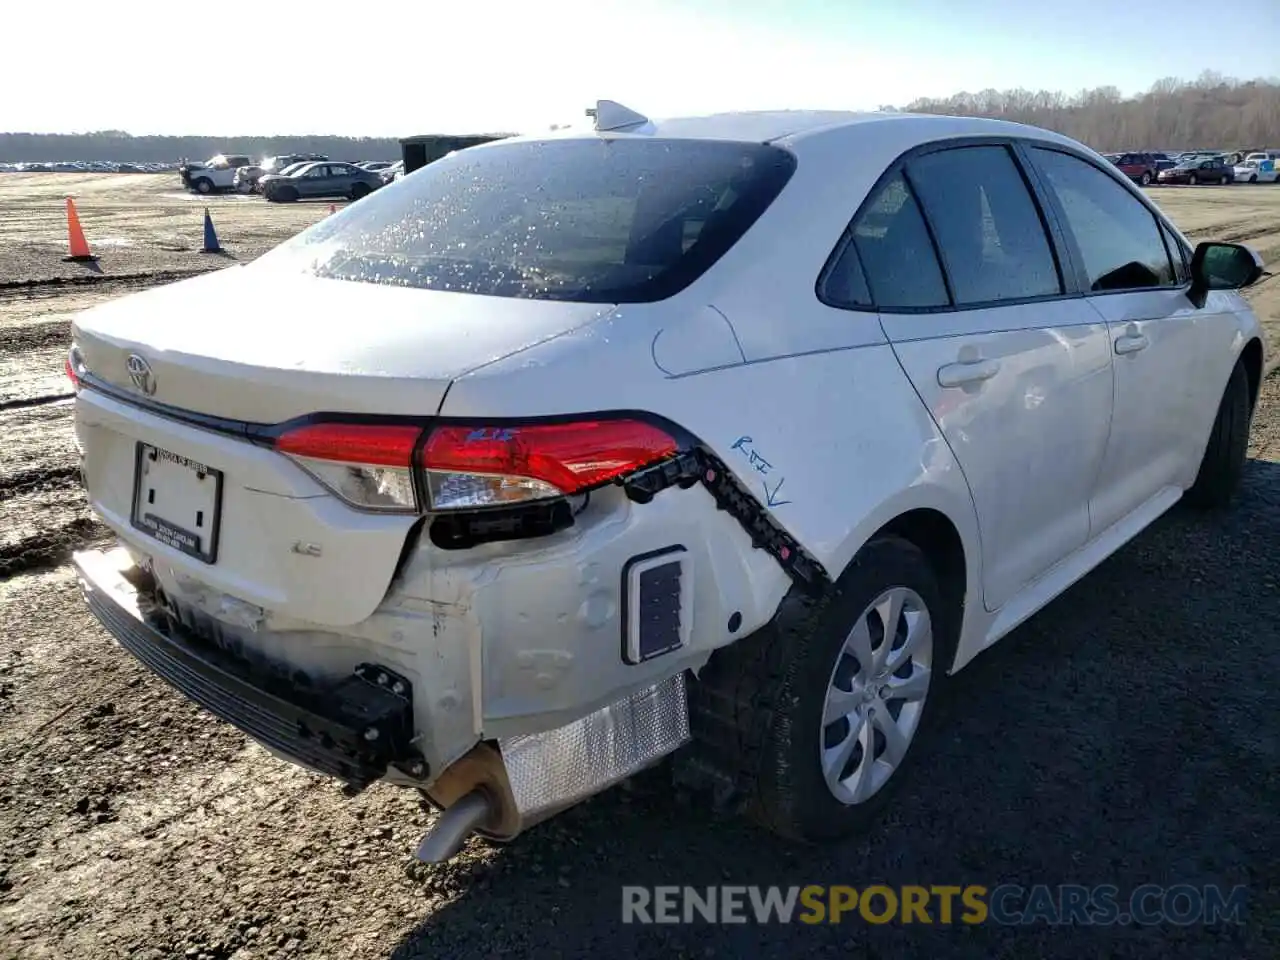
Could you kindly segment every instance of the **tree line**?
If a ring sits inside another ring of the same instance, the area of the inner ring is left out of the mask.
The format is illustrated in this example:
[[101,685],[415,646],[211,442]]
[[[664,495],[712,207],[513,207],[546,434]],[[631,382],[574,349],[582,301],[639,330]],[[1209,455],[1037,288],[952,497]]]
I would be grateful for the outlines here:
[[1147,93],[1125,98],[1115,87],[1105,86],[1070,95],[1061,92],[1016,90],[965,92],[943,99],[921,98],[902,108],[880,108],[910,112],[988,117],[1025,123],[1060,132],[1102,151],[1133,149],[1165,150],[1262,148],[1280,148],[1280,78],[1241,81],[1207,70],[1192,82],[1170,77],[1156,82]]
[[[1192,82],[1170,77],[1159,81],[1143,94],[1126,97],[1111,85],[1074,93],[1020,90],[964,92],[945,98],[921,98],[903,107],[889,106],[881,110],[989,117],[1021,122],[1061,132],[1102,151],[1129,149],[1233,149],[1253,147],[1280,148],[1280,79],[1236,80],[1208,70]],[[261,156],[317,153],[341,160],[394,160],[400,157],[400,144],[395,138],[357,138],[326,136],[259,137],[133,136],[118,130],[81,134],[0,133],[0,162],[82,161],[149,162],[207,158],[221,152]]]

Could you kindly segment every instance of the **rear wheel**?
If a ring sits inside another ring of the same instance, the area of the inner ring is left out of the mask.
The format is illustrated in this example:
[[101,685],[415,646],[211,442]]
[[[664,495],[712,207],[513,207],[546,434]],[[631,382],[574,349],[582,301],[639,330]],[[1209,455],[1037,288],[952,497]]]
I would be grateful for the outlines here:
[[1152,183],[1152,174],[1148,171],[1144,171],[1140,179],[1141,185],[1148,186]]
[[1256,174],[1252,174],[1249,178],[1249,183],[1254,184],[1258,183],[1258,178]]
[[1239,486],[1246,460],[1252,413],[1248,379],[1242,363],[1237,363],[1233,370],[1220,404],[1206,449],[1194,484],[1183,497],[1191,505],[1206,509],[1219,508],[1228,505]]
[[197,193],[204,195],[211,194],[213,187],[212,182],[207,178],[202,177],[195,180],[193,185]]
[[350,199],[354,201],[358,200],[365,196],[370,192],[370,188],[365,183],[356,183],[351,187],[350,194]]
[[1198,179],[1195,174],[1190,174],[1188,180],[1188,185],[1197,185]]
[[888,535],[869,542],[823,600],[789,598],[771,625],[715,654],[695,686],[693,720],[699,749],[735,776],[753,820],[781,835],[810,843],[841,838],[870,822],[883,808],[934,725],[940,682],[952,651],[950,619],[936,577],[919,548],[904,539]]

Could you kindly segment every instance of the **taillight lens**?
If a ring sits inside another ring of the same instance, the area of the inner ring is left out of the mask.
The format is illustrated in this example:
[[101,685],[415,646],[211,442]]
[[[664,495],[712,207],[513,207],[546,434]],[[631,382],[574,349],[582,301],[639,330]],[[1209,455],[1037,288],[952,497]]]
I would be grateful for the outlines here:
[[78,392],[81,385],[81,377],[85,370],[83,358],[77,345],[73,343],[69,348],[64,367],[65,372],[72,385],[73,389]]
[[637,420],[604,420],[546,424],[483,427],[447,426],[433,429],[421,455],[433,510],[446,510],[510,504],[573,494],[623,476],[677,452],[677,442],[662,429]]
[[408,426],[332,423],[317,423],[294,428],[276,439],[275,448],[293,459],[321,483],[350,504],[364,509],[406,512],[418,509],[413,482],[412,460],[414,447],[422,432],[420,427]]
[[419,459],[428,504],[417,502],[413,484],[414,452],[423,434],[418,426],[345,423],[315,423],[291,430],[276,439],[275,448],[291,457],[328,488],[349,503],[366,509],[450,511],[509,505],[573,495],[623,476],[679,452],[678,442],[663,429],[639,420],[613,419],[538,424],[430,427]]

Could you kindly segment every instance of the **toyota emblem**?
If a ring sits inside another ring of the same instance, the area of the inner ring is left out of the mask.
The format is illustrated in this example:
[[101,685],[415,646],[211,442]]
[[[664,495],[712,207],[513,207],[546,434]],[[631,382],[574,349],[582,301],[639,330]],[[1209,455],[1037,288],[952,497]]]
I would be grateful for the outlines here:
[[156,390],[156,381],[149,363],[141,356],[137,354],[130,354],[126,361],[126,368],[130,381],[136,389],[149,396],[154,394]]

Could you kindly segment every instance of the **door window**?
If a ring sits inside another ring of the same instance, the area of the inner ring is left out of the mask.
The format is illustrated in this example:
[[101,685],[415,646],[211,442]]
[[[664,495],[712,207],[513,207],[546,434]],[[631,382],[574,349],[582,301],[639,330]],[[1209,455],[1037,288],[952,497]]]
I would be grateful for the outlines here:
[[898,173],[881,185],[854,225],[851,246],[832,269],[829,293],[833,301],[858,306],[857,300],[839,299],[842,288],[847,299],[862,281],[857,272],[859,258],[865,270],[865,281],[874,304],[881,309],[926,308],[949,305],[949,296],[929,233],[916,201],[902,174]]
[[1059,295],[1063,290],[1058,268],[1039,210],[1009,150],[1002,145],[948,149],[924,155],[908,163],[908,174],[935,234],[956,305],[972,305]]
[[1038,147],[1031,150],[1058,200],[1081,255],[1090,291],[1107,292],[1155,288],[1174,285],[1178,282],[1155,215],[1124,187],[1110,176],[1081,159],[1059,151]]

